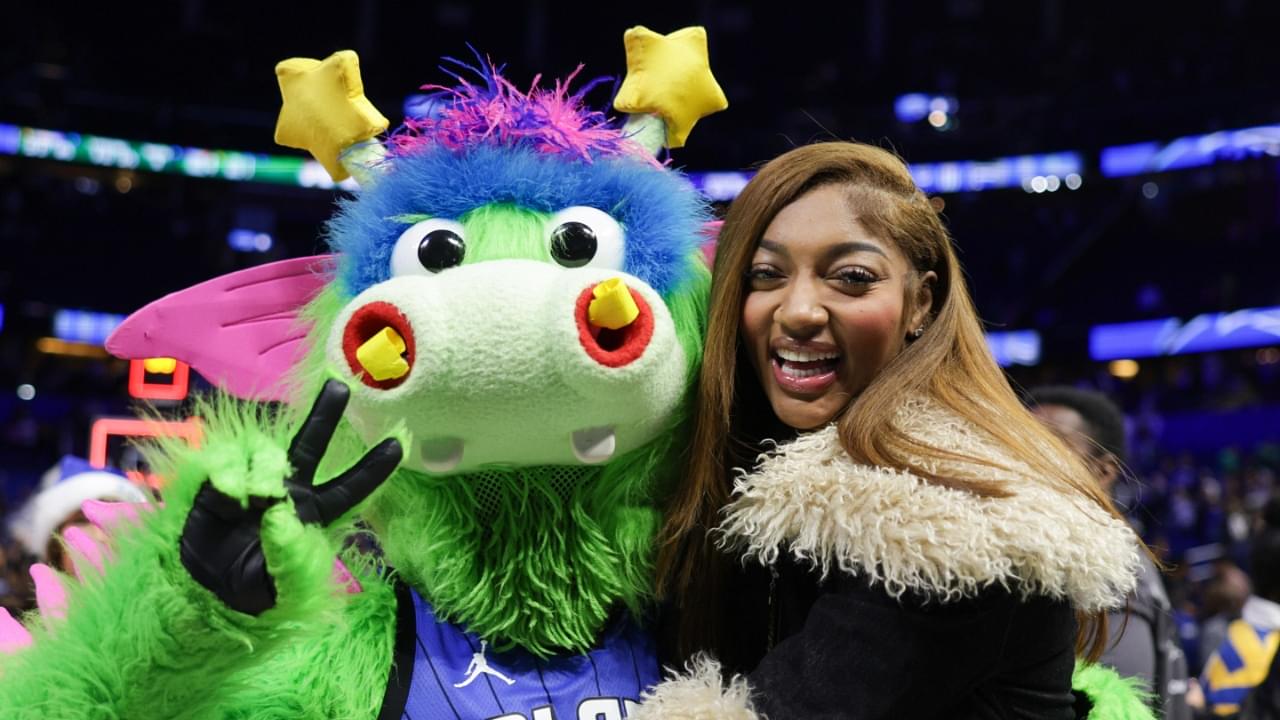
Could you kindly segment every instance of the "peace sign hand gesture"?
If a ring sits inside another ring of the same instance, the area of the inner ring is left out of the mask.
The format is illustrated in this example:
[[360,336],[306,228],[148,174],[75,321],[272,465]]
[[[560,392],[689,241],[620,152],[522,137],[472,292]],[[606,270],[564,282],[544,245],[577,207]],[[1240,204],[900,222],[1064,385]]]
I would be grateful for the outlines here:
[[400,442],[390,437],[372,448],[348,470],[322,485],[314,484],[315,471],[337,427],[349,398],[349,388],[331,379],[326,382],[286,453],[271,443],[261,442],[247,451],[209,448],[208,476],[197,493],[180,539],[180,559],[191,577],[234,610],[256,616],[275,606],[278,592],[263,549],[263,518],[269,513],[291,512],[303,525],[328,526],[363,501],[393,473],[403,456]]

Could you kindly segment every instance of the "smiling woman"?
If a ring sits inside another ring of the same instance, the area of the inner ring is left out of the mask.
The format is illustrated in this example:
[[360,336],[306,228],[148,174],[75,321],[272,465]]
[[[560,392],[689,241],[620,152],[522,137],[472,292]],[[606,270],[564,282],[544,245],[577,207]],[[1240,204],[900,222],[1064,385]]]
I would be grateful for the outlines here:
[[895,246],[869,234],[855,218],[848,189],[829,184],[812,190],[782,209],[765,230],[747,272],[748,290],[742,313],[742,339],[746,353],[778,418],[789,427],[808,430],[827,423],[860,393],[901,349],[909,328],[921,327],[930,308],[936,272],[918,273]]
[[1023,408],[989,353],[948,232],[898,157],[857,143],[824,143],[795,149],[764,166],[731,207],[719,237],[689,471],[669,504],[659,567],[660,591],[675,614],[669,652],[677,659],[695,657],[691,674],[658,685],[636,718],[864,718],[1075,718],[1146,718],[1142,704],[1118,682],[1101,692],[1096,668],[1075,669],[1078,697],[1072,691],[1076,655],[1098,656],[1104,609],[1120,604],[1134,581],[1138,542],[1081,462]]

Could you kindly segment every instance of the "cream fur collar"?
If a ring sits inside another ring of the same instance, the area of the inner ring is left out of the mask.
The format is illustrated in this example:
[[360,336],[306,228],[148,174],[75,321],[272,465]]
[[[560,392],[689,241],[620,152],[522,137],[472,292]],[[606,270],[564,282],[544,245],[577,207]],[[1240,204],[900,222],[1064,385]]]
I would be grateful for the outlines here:
[[1078,609],[1089,612],[1121,606],[1134,585],[1139,559],[1136,538],[1129,527],[1083,498],[1070,497],[1049,487],[963,419],[933,404],[917,401],[907,403],[897,420],[906,433],[927,444],[993,460],[1011,469],[1007,470],[972,464],[926,463],[928,470],[944,478],[962,466],[967,476],[997,481],[1013,494],[1009,497],[988,499],[927,483],[911,473],[854,463],[841,448],[834,425],[809,433],[763,457],[754,472],[741,474],[721,528],[726,545],[771,566],[783,551],[812,564],[824,574],[832,570],[869,577],[896,597],[913,590],[945,602],[971,596],[990,586],[1002,586],[1022,593],[1068,599]]

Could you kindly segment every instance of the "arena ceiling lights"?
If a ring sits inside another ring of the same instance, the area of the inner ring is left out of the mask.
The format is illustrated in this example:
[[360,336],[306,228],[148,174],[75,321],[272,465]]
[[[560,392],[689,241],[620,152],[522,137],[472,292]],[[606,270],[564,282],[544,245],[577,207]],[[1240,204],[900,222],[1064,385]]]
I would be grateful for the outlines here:
[[[303,157],[199,148],[128,140],[78,133],[0,124],[0,154],[97,166],[132,171],[154,172],[237,182],[255,182],[333,190],[335,184],[318,162]],[[956,193],[1030,186],[1036,179],[1080,176],[1085,172],[1083,155],[1072,151],[998,158],[984,161],[957,161],[909,165],[917,183],[925,193]],[[753,174],[747,171],[687,172],[692,183],[712,201],[728,201],[735,197]],[[335,186],[355,190],[354,181],[346,180]]]

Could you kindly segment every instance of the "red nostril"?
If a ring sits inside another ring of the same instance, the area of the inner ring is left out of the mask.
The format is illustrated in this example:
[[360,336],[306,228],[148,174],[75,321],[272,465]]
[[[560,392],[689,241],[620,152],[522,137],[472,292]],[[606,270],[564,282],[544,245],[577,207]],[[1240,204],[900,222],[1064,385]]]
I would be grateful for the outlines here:
[[652,338],[654,327],[653,314],[644,298],[632,288],[627,288],[640,313],[632,323],[615,330],[594,326],[589,319],[589,306],[594,297],[593,286],[585,289],[576,302],[575,313],[580,343],[591,358],[602,365],[613,368],[625,366],[641,357]]
[[[401,311],[389,302],[376,301],[361,307],[355,311],[344,329],[342,344],[343,351],[352,372],[360,378],[367,386],[379,389],[391,389],[403,383],[411,374],[415,359],[415,342],[411,326]],[[377,381],[358,359],[357,352],[361,346],[386,328],[391,328],[404,340],[405,350],[402,356],[410,369],[401,376]]]

